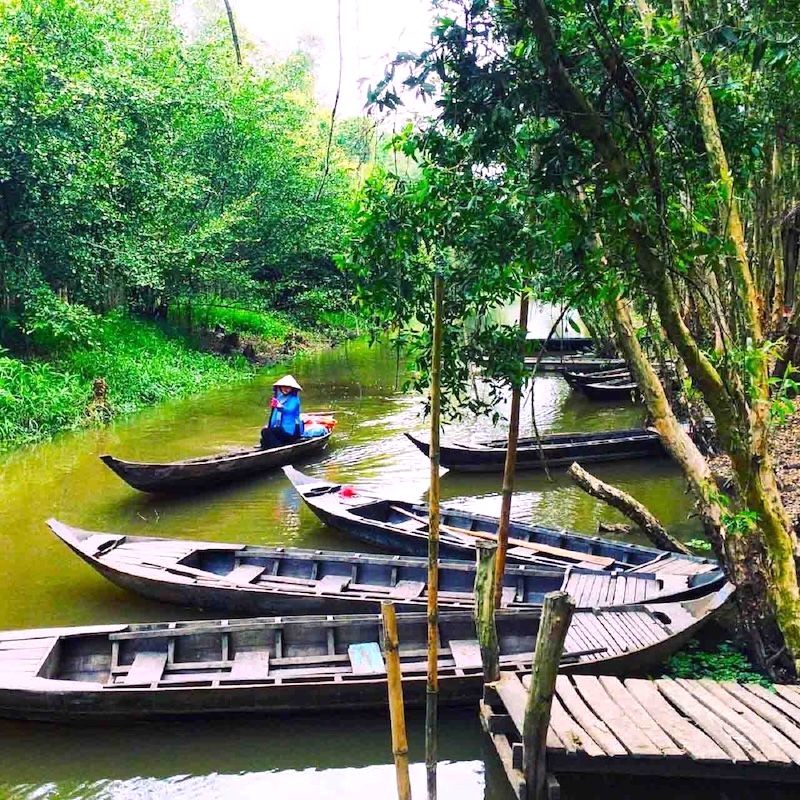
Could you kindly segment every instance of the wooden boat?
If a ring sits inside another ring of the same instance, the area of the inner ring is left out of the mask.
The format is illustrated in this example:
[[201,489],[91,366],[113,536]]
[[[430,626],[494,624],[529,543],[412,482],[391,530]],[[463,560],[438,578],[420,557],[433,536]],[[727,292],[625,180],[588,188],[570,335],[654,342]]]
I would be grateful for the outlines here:
[[537,353],[544,347],[546,352],[577,352],[591,349],[595,345],[591,337],[578,336],[570,337],[552,337],[548,339],[540,337],[528,336],[526,339],[526,349],[528,352]]
[[605,382],[592,382],[583,384],[579,388],[587,397],[593,400],[606,401],[610,401],[627,400],[632,402],[635,399],[638,392],[638,386],[636,382],[628,379],[616,379]]
[[[0,632],[0,716],[36,720],[89,723],[203,715],[258,714],[383,707],[388,703],[380,615],[316,616],[107,625]],[[631,675],[651,668],[683,646],[731,594],[727,585],[714,594],[684,602],[575,612],[568,634],[561,668],[563,672]],[[440,614],[439,701],[443,704],[476,703],[484,680],[471,612],[444,611]],[[425,705],[427,614],[397,615],[405,702],[411,706]],[[529,672],[539,620],[538,611],[497,612],[501,668],[518,673]]]
[[621,379],[631,379],[631,375],[628,367],[610,370],[603,370],[595,372],[577,372],[566,370],[562,373],[565,380],[572,388],[577,388],[589,383],[606,382],[610,380]]
[[[52,519],[47,523],[56,536],[83,560],[116,585],[152,599],[187,606],[247,614],[350,613],[379,613],[382,600],[392,599],[398,611],[424,611],[427,603],[427,559],[410,557],[259,546],[133,536],[81,530]],[[504,577],[503,608],[530,609],[541,604],[545,593],[558,590],[569,592],[578,606],[596,607],[689,598],[706,587],[692,587],[688,576],[660,577],[642,572],[634,575],[604,573],[572,566],[565,568],[509,564]],[[440,562],[439,601],[441,607],[471,608],[476,566],[465,560]]]
[[258,447],[248,448],[217,455],[201,457],[166,463],[143,463],[120,460],[110,455],[100,455],[101,460],[130,486],[143,492],[166,493],[192,492],[249,477],[316,454],[325,448],[330,437],[329,433],[319,437],[303,439],[291,444],[275,448],[265,449]]
[[585,372],[625,368],[627,363],[621,358],[605,358],[589,355],[564,355],[560,356],[543,356],[540,361],[537,357],[529,357],[524,359],[524,367],[532,369],[538,364],[538,372],[564,372],[565,370]]
[[[723,575],[718,565],[711,559],[662,551],[654,548],[513,521],[509,529],[508,560],[512,562],[556,566],[579,565],[583,568],[598,571],[620,570],[628,574],[639,572],[658,574],[659,578],[674,575],[687,576],[689,588],[707,590],[722,583]],[[427,506],[391,500],[349,488],[345,496],[340,492],[342,485],[305,475],[288,465],[282,469],[311,510],[327,525],[384,550],[423,557],[427,554],[428,542]],[[475,541],[481,539],[493,539],[497,529],[498,519],[444,506],[441,517],[440,554],[446,558],[475,559]]]
[[[517,452],[517,470],[543,469],[546,462],[547,467],[567,466],[576,461],[583,463],[646,457],[659,457],[667,455],[656,431],[640,428],[622,430],[580,433],[545,434],[538,442],[534,437],[520,437]],[[507,441],[502,439],[480,441],[470,445],[453,443],[442,444],[440,448],[440,465],[453,470],[472,472],[503,471],[507,448]],[[429,454],[429,443],[409,433],[404,434],[423,454]]]

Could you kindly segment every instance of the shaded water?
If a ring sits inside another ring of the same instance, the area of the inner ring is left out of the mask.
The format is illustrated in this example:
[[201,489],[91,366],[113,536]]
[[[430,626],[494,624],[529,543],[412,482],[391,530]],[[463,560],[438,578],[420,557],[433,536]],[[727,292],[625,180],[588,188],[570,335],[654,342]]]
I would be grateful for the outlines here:
[[[272,381],[287,371],[286,365],[255,379],[149,410],[104,429],[62,435],[51,442],[0,457],[0,580],[5,596],[0,608],[0,629],[110,622],[177,619],[211,615],[140,599],[112,586],[67,552],[42,524],[49,515],[88,529],[224,541],[350,549],[357,546],[325,527],[303,507],[281,472],[242,484],[186,499],[149,498],[127,487],[96,458],[104,452],[135,460],[171,460],[256,443]],[[394,796],[388,721],[381,715],[337,715],[331,719],[234,720],[75,730],[53,725],[0,722],[0,797],[39,798],[123,798],[320,797],[389,798]],[[393,350],[354,342],[331,351],[299,357],[289,368],[305,387],[303,402],[306,409],[334,408],[339,423],[327,454],[306,466],[310,472],[413,498],[421,497],[427,482],[427,460],[401,435],[404,430],[425,430],[417,399],[396,390],[398,368]],[[510,798],[495,758],[484,758],[486,745],[474,714],[443,712],[441,798]],[[618,521],[622,518],[576,489],[558,472],[550,484],[542,474],[522,473],[513,512],[517,518],[594,533],[598,520]],[[595,466],[592,471],[634,493],[682,537],[696,535],[682,481],[669,461],[659,460]],[[571,392],[555,375],[536,381],[536,414],[541,432],[629,427],[642,423],[642,408],[593,405]],[[498,513],[501,476],[443,476],[442,498],[490,513]],[[471,421],[447,432],[460,440],[493,433],[486,421]],[[422,727],[415,716],[411,734],[415,747],[423,741]],[[522,417],[530,425],[529,404]]]

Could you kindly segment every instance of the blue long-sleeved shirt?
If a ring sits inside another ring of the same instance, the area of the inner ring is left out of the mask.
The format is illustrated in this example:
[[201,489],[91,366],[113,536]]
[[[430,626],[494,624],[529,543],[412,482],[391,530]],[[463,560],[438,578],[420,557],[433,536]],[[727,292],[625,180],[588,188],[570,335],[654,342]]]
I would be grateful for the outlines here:
[[297,429],[302,434],[302,424],[300,421],[300,398],[295,394],[278,398],[278,407],[273,410],[269,425],[270,428],[281,428],[290,435],[294,435]]

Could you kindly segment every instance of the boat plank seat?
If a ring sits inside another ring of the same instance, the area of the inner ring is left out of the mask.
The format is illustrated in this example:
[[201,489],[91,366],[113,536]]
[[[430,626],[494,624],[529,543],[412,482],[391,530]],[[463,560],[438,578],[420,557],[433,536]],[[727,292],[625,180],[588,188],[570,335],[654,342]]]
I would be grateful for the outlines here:
[[147,685],[152,686],[160,681],[167,663],[167,653],[145,651],[137,654],[127,673],[120,678],[121,683],[127,685]]
[[501,607],[507,607],[515,601],[517,594],[517,589],[513,586],[503,586],[501,594]]
[[427,527],[427,523],[413,518],[408,518],[401,520],[392,520],[388,522],[394,527],[412,531],[421,530]]
[[264,650],[252,650],[250,651],[242,651],[235,654],[232,668],[228,680],[261,680],[266,679],[269,673],[269,652]]
[[469,669],[482,667],[482,662],[479,644],[477,640],[450,640],[449,644],[451,652],[457,668],[462,669]]
[[386,670],[381,650],[379,644],[375,642],[352,644],[348,646],[348,654],[350,661],[353,675],[376,675],[385,674]]
[[126,537],[122,535],[99,533],[88,537],[80,543],[81,549],[94,555],[98,555],[103,551],[108,549],[112,545],[117,546],[125,541]]
[[249,584],[256,580],[266,569],[264,566],[252,564],[241,564],[234,568],[231,572],[224,576],[226,580],[232,581],[245,584]]
[[394,600],[408,600],[420,597],[426,586],[425,582],[421,581],[400,580],[392,589],[389,596]]
[[340,593],[346,589],[351,582],[350,576],[334,575],[326,575],[316,583],[316,594],[331,593]]

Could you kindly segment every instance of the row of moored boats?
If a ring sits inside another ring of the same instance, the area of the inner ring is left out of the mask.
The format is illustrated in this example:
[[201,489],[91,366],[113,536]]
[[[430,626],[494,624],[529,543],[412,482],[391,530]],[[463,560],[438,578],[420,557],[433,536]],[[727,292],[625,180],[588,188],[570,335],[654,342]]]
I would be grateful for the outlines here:
[[[308,507],[328,526],[385,554],[328,551],[147,537],[78,529],[54,519],[47,522],[54,534],[82,560],[114,584],[153,600],[214,612],[225,619],[42,629],[0,633],[0,715],[33,719],[89,722],[245,712],[263,713],[385,706],[387,699],[380,607],[388,599],[397,606],[405,702],[424,704],[426,677],[428,507],[392,499],[302,473],[288,464],[322,450],[329,436],[270,450],[253,450],[168,464],[142,464],[103,457],[106,464],[134,487],[148,491],[192,491],[280,466]],[[631,675],[653,668],[685,644],[728,598],[731,589],[714,560],[512,521],[501,608],[496,617],[502,670],[529,671],[544,594],[557,590],[569,592],[578,607],[568,632],[561,668],[566,672]],[[441,510],[439,592],[439,682],[441,703],[475,702],[481,693],[482,668],[472,615],[476,544],[496,539],[497,519],[455,508]],[[663,451],[655,433],[634,429],[598,435],[568,434],[521,442],[522,467],[614,458],[659,456]],[[442,464],[454,469],[489,470],[501,468],[505,442],[491,440],[473,445],[450,444],[442,449]],[[424,453],[426,441],[409,436]]]

